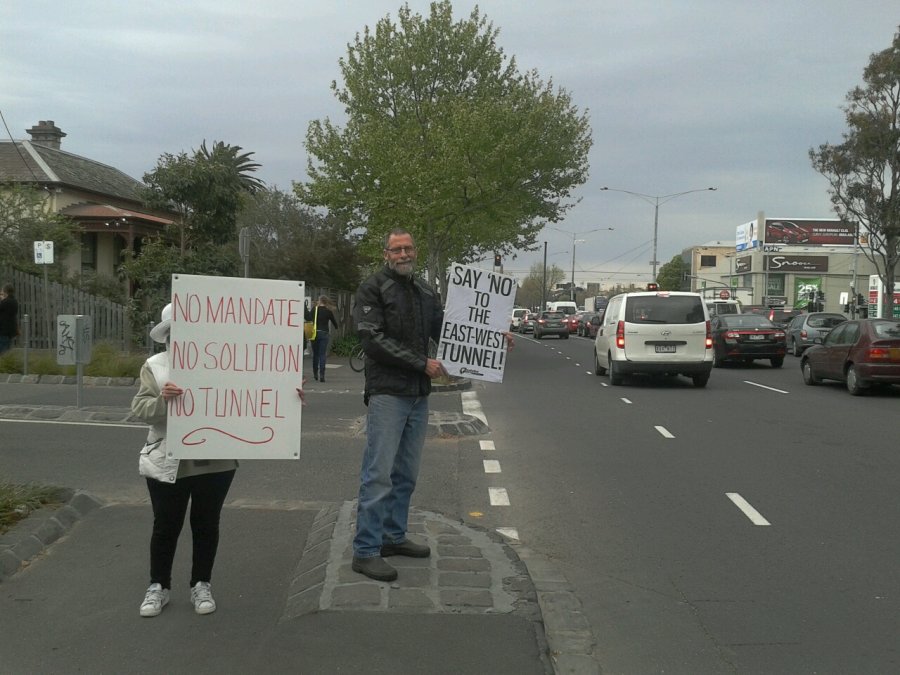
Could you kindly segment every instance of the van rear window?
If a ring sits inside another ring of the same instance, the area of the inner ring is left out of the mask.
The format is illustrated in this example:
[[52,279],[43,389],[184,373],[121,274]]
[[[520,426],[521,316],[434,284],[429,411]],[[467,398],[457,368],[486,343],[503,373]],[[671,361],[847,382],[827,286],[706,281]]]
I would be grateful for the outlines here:
[[641,295],[627,298],[625,312],[625,320],[631,323],[646,324],[693,324],[705,321],[703,306],[700,298],[695,296],[680,296],[676,295],[660,296]]

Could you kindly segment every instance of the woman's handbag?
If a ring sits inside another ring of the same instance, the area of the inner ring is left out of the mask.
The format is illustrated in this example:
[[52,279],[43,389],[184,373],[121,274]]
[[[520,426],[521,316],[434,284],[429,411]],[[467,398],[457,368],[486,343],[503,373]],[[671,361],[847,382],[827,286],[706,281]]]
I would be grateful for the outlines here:
[[314,312],[314,316],[312,321],[306,321],[304,324],[304,335],[307,340],[314,341],[316,338],[317,309],[317,308],[317,306]]

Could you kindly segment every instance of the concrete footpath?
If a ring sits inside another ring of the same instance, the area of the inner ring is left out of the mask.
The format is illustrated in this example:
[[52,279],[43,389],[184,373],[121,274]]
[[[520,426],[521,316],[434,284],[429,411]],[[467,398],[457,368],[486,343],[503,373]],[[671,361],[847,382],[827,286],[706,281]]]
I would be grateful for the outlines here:
[[[105,504],[88,493],[73,493],[62,508],[39,510],[0,538],[0,670],[4,673],[324,673],[495,674],[598,673],[590,628],[568,583],[547,559],[491,531],[475,528],[442,514],[416,508],[411,512],[410,534],[432,548],[431,559],[389,558],[400,574],[393,583],[374,582],[350,570],[355,502],[279,509],[225,505],[219,559],[213,583],[218,612],[197,617],[190,603],[186,572],[190,567],[190,535],[186,526],[177,553],[171,601],[158,618],[140,618],[138,609],[146,583],[147,549],[152,517],[149,505]],[[0,404],[0,418],[134,423],[127,408],[104,405],[83,410],[53,402],[42,404]],[[443,412],[432,415],[429,435],[476,435],[488,432],[481,421],[465,415]],[[362,377],[346,368],[328,370],[328,387],[360,387]]]

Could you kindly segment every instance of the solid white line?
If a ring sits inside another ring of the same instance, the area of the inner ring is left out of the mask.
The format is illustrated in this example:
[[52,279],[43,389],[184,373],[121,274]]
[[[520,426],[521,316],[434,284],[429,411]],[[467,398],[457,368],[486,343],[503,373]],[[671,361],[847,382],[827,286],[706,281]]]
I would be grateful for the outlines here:
[[729,499],[757,526],[770,526],[770,523],[754,508],[738,493],[726,493]]
[[788,394],[789,392],[764,385],[760,384],[750,381],[743,381],[747,384],[754,386],[772,391],[778,393],[784,394]]
[[627,404],[632,404],[632,401],[627,398],[623,397],[620,400]]
[[476,392],[461,392],[462,405],[463,413],[470,415],[479,419],[487,426],[490,426],[488,424],[480,403],[478,400]]
[[480,447],[483,452],[484,451],[495,450],[495,444],[493,440],[480,440]]
[[673,434],[670,433],[665,427],[661,426],[656,426],[654,427],[663,437],[668,438],[675,438]]
[[507,538],[515,541],[519,541],[519,536],[518,532],[516,528],[504,527],[499,527],[495,529],[498,533]]
[[510,506],[510,501],[506,488],[489,488],[490,504],[493,506]]
[[0,423],[6,422],[13,423],[64,425],[86,426],[129,428],[146,431],[146,426],[142,425],[98,422],[60,421],[56,420],[36,420],[14,419],[2,419]]
[[498,460],[483,460],[483,464],[485,473],[501,473],[500,464]]

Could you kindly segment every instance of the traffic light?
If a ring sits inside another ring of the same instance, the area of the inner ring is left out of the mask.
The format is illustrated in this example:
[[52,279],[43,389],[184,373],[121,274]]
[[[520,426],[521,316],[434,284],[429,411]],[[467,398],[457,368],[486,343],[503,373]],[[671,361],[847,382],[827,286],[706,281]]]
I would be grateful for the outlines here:
[[501,267],[502,265],[502,259],[500,254],[495,254],[494,257],[494,267]]

